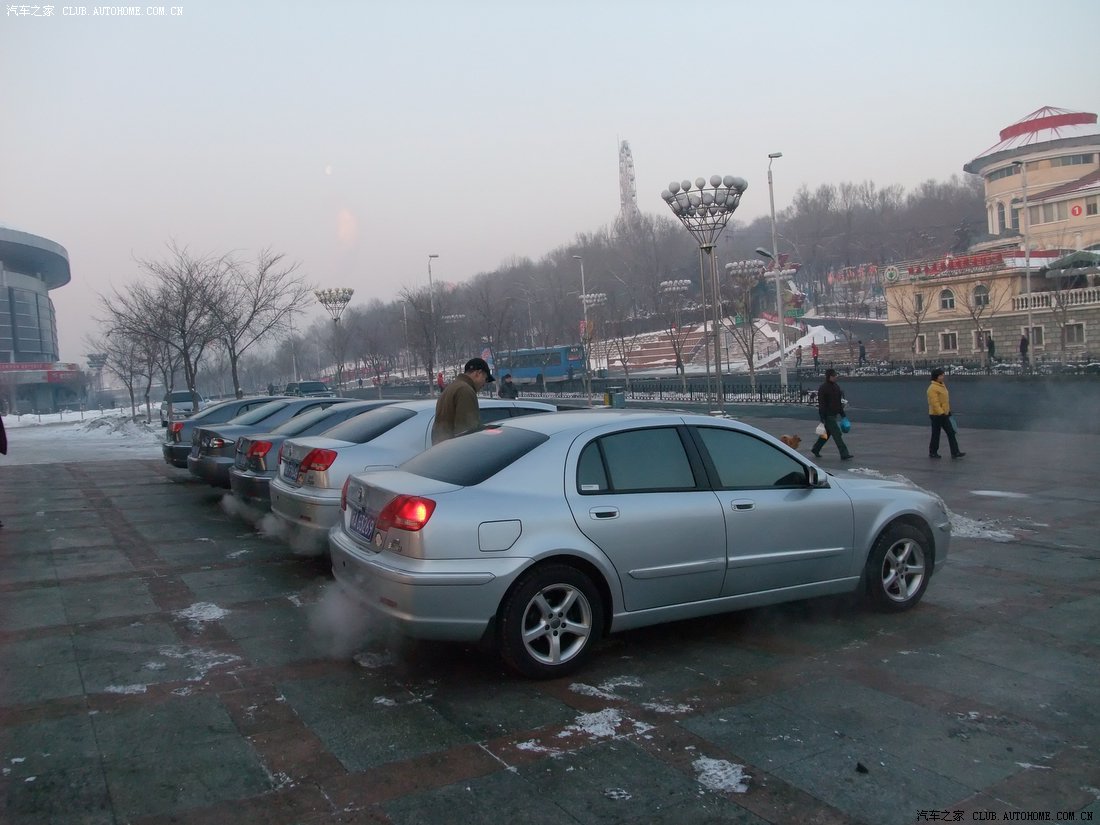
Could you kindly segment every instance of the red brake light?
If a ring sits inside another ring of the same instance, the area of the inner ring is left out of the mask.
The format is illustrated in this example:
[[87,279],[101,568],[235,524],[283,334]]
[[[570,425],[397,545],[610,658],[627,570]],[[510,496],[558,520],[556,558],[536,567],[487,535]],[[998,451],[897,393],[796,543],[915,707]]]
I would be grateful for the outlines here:
[[271,442],[263,441],[254,441],[249,448],[247,455],[250,458],[262,458],[266,456],[272,446]]
[[393,499],[384,507],[377,520],[376,524],[377,530],[387,530],[393,527],[413,532],[421,530],[427,523],[434,511],[436,504],[433,500],[417,496],[399,495]]
[[170,433],[175,434],[179,434],[182,430],[183,426],[183,422],[171,422],[168,428]]
[[304,457],[300,465],[300,472],[309,471],[325,471],[332,465],[337,456],[336,451],[325,449],[312,449]]
[[341,511],[346,511],[347,507],[347,492],[351,476],[350,475],[346,478],[342,487],[341,498]]

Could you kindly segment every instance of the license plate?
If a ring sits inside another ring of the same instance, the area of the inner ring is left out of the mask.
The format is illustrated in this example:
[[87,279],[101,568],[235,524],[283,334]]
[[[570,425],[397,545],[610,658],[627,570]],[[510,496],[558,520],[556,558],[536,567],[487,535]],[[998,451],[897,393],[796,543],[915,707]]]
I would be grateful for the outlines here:
[[372,541],[375,533],[375,516],[365,511],[355,509],[352,513],[349,524],[351,531],[362,537],[368,542]]
[[283,465],[283,475],[285,479],[292,482],[296,482],[298,473],[300,466],[300,461],[292,460],[286,460]]

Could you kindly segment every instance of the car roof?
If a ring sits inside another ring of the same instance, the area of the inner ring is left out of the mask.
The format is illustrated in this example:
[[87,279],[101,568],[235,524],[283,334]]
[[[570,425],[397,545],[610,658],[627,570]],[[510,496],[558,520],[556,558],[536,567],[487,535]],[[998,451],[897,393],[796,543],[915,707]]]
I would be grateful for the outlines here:
[[[479,397],[478,402],[480,408],[497,408],[501,407],[514,408],[545,408],[548,412],[558,410],[554,404],[525,399],[513,400]],[[426,410],[435,411],[438,397],[434,399],[415,399],[396,402],[393,406],[420,412]]]
[[500,423],[499,426],[518,427],[547,435],[570,432],[577,434],[616,423],[627,423],[631,425],[662,425],[677,424],[733,426],[742,429],[752,429],[731,419],[669,410],[617,410],[600,408],[589,410],[571,410],[552,416],[530,416],[515,418]]

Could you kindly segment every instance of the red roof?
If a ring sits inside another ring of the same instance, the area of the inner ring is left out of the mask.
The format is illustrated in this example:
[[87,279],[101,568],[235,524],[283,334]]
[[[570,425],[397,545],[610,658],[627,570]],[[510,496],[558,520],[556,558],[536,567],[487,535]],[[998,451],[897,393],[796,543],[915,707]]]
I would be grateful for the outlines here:
[[1073,137],[1095,135],[1100,137],[1100,129],[1096,113],[1080,112],[1046,106],[1035,111],[1000,131],[1001,141],[980,154],[980,158],[1003,151]]

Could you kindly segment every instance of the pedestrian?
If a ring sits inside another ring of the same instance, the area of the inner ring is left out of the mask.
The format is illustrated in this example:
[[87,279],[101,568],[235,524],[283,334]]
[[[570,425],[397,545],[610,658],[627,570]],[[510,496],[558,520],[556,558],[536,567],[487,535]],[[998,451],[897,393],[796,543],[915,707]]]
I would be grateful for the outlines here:
[[358,382],[358,388],[361,389],[363,388],[363,381],[362,376],[359,376],[357,380]]
[[946,433],[952,458],[961,458],[966,454],[959,449],[955,430],[952,421],[949,394],[944,382],[946,373],[942,368],[936,367],[931,372],[931,381],[927,391],[929,414],[931,425],[931,439],[929,445],[929,458],[940,459],[939,448],[941,430]]
[[446,384],[445,383],[444,375],[442,371],[439,371],[436,378],[436,383],[440,393],[442,393]]
[[818,346],[814,340],[811,346],[811,354],[815,371],[819,368],[819,350]]
[[1029,365],[1029,358],[1028,354],[1029,350],[1029,339],[1026,333],[1021,336],[1019,347],[1019,351],[1022,368],[1027,372]]
[[518,398],[518,388],[513,381],[512,375],[510,373],[503,375],[503,379],[498,389],[498,395],[501,399],[512,400]]
[[989,362],[991,366],[995,361],[995,349],[996,347],[995,342],[991,334],[988,334],[986,344]]
[[801,368],[802,364],[803,354],[803,347],[799,344],[796,348],[795,352],[796,362],[796,368]]
[[858,340],[858,366],[862,366],[866,365],[867,361],[866,356],[866,347],[862,341],[863,340]]
[[477,394],[487,384],[495,380],[486,361],[478,356],[466,362],[463,372],[444,388],[436,404],[436,412],[431,434],[433,445],[483,428]]
[[818,437],[811,450],[815,457],[820,458],[820,451],[830,438],[837,446],[842,460],[849,460],[853,457],[844,441],[839,421],[844,414],[844,394],[837,382],[837,373],[835,369],[830,368],[825,371],[825,382],[818,388],[818,406],[819,418],[826,430],[826,435]]

